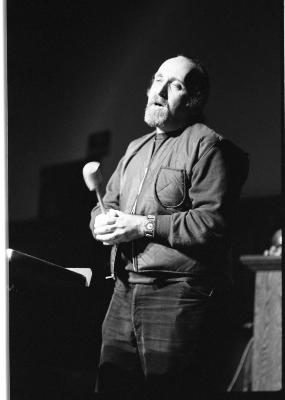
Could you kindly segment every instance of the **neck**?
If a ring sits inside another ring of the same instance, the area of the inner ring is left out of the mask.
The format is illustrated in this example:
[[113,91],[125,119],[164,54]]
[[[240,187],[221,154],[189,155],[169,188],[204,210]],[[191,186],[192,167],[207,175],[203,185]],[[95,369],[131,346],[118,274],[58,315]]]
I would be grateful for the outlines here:
[[156,133],[166,133],[166,130],[163,129],[159,127],[156,127]]
[[158,126],[156,128],[156,133],[167,133],[175,131],[186,128],[189,126],[199,122],[200,122],[204,123],[205,119],[203,114],[196,114],[198,115],[193,115],[186,119],[186,120],[179,122],[178,124],[176,120],[175,123]]
[[156,133],[167,133],[179,130],[185,128],[189,125],[188,121],[186,122],[182,122],[184,123],[170,125],[164,126],[157,126],[156,129]]

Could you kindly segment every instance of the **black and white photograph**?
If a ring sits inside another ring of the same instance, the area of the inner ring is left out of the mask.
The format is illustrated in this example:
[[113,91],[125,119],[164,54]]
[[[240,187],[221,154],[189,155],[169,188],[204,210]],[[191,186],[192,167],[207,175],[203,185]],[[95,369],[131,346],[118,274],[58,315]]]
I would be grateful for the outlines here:
[[284,127],[284,4],[277,0],[186,0],[142,1],[8,0],[3,4],[4,110],[4,154],[6,242],[5,247],[6,289],[6,393],[9,400],[75,400],[120,399],[124,400],[217,399],[265,395],[267,399],[283,397],[282,351],[282,240],[284,201],[282,194]]

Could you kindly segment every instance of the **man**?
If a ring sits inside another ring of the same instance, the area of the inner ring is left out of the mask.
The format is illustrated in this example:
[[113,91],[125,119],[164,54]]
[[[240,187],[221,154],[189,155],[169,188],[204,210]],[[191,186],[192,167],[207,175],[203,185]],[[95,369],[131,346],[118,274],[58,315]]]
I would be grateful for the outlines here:
[[247,174],[248,164],[247,155],[201,122],[202,111],[208,97],[209,83],[206,71],[198,61],[182,56],[178,56],[165,61],[155,74],[148,92],[148,100],[145,112],[145,122],[156,131],[131,142],[124,156],[120,161],[107,186],[104,201],[108,213],[102,215],[99,206],[92,209],[90,227],[95,239],[106,245],[113,245],[111,256],[111,267],[115,282],[114,292],[102,328],[102,347],[97,386],[100,393],[116,393],[125,398],[135,398],[140,394],[145,394],[147,398],[170,398],[186,389],[193,393],[207,389],[212,390],[217,382],[216,372],[223,352],[218,349],[223,342],[224,307],[231,284],[230,252],[232,223],[238,198]]

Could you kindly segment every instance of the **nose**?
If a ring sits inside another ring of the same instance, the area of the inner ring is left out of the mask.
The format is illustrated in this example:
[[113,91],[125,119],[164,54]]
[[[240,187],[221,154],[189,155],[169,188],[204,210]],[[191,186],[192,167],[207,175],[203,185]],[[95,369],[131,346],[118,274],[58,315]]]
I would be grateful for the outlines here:
[[162,97],[166,99],[167,99],[168,95],[168,82],[166,81],[164,82],[162,82],[161,85],[158,90],[158,94]]

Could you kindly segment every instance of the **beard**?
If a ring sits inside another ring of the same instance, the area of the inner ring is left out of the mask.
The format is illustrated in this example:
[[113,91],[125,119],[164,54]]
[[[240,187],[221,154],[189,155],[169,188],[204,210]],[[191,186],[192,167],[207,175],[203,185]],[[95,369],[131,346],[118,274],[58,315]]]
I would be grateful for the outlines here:
[[161,105],[157,105],[152,101],[147,103],[147,105],[145,109],[144,121],[151,127],[153,128],[157,127],[162,126],[168,121],[170,115],[169,110],[167,104]]

